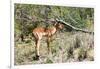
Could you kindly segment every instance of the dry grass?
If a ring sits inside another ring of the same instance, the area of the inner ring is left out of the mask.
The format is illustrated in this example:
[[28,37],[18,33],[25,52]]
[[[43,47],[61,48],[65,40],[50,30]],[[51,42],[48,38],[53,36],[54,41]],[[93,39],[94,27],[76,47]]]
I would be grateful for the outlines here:
[[21,43],[17,43],[16,41],[15,48],[15,65],[19,65],[32,64],[40,64],[55,63],[62,63],[69,62],[84,61],[93,61],[94,59],[94,37],[93,37],[94,35],[86,33],[78,32],[65,32],[67,33],[63,32],[65,33],[59,33],[58,35],[58,33],[53,37],[55,38],[51,43],[50,45],[52,49],[52,53],[50,54],[48,54],[47,49],[47,45],[45,41],[45,37],[42,41],[41,39],[40,54],[40,60],[34,60],[33,58],[35,55],[35,45],[34,41],[31,41],[31,40],[27,42]]

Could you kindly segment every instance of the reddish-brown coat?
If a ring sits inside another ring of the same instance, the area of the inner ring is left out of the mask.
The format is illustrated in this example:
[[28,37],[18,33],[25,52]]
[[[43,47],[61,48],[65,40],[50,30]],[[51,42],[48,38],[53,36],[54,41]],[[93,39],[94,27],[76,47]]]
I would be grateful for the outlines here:
[[36,52],[36,56],[39,56],[39,51],[40,45],[40,41],[44,35],[45,36],[47,37],[47,43],[49,52],[51,50],[49,44],[51,37],[55,34],[58,29],[62,29],[63,27],[63,25],[59,23],[57,23],[51,28],[38,27],[33,30],[33,34],[35,39],[36,47],[35,46],[36,50],[35,48]]

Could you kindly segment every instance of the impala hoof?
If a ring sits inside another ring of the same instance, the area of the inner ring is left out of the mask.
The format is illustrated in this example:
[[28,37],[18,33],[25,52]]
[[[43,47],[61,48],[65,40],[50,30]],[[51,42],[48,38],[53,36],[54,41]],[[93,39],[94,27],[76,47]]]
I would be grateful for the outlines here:
[[36,55],[36,60],[39,60],[39,57],[41,56]]
[[32,58],[35,60],[39,60],[40,56],[36,55],[36,56]]

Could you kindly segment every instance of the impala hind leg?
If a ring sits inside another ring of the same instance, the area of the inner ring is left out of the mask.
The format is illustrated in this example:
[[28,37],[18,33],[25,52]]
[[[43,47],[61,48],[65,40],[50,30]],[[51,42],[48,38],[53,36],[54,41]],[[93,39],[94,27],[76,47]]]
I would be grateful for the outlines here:
[[47,42],[48,54],[51,54],[51,50],[50,43],[51,39],[49,38],[48,37]]

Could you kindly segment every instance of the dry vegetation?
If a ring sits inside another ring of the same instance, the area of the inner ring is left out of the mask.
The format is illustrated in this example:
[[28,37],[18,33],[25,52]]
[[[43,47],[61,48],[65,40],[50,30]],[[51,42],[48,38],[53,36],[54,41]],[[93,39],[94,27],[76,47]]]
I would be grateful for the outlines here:
[[[94,34],[92,33],[83,33],[81,29],[87,30],[93,32],[94,32],[94,8],[75,7],[73,7],[57,6],[43,5],[25,4],[20,4],[16,3],[15,5],[14,3],[14,37],[15,41],[14,50],[14,64],[17,65],[35,64],[40,64],[55,63],[59,63],[74,62],[91,61],[95,60],[94,59]],[[50,45],[52,49],[52,51],[49,55],[48,52],[46,40],[45,36],[41,41],[40,50],[40,60],[35,60],[34,57],[36,56],[35,53],[35,44],[34,37],[32,37],[32,32],[34,28],[40,27],[51,28],[53,24],[52,19],[53,19],[58,22],[56,23],[60,23],[64,24],[64,29],[62,29],[62,31],[57,32],[53,37],[51,42]],[[58,21],[56,20],[61,20],[64,22]],[[65,22],[67,23],[69,24],[65,24]],[[76,27],[76,31],[75,29]],[[72,27],[69,27],[70,26]],[[78,30],[79,29],[81,30]]]
[[25,42],[15,42],[15,65],[33,64],[40,64],[55,63],[62,63],[69,62],[84,61],[93,61],[94,59],[94,38],[93,36],[95,35],[86,33],[78,32],[57,32],[54,36],[52,41],[50,45],[52,49],[52,53],[50,54],[48,54],[47,49],[47,45],[45,41],[46,40],[45,36],[44,39],[41,40],[40,53],[40,60],[36,61],[38,60],[34,60],[35,52],[34,54],[35,50],[35,47],[34,38],[33,41],[31,39],[27,38],[26,37]]

